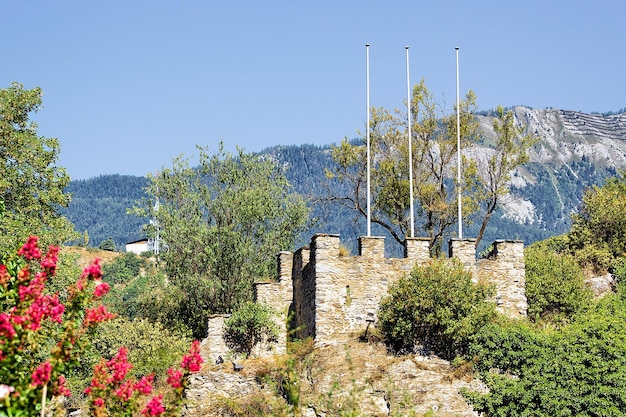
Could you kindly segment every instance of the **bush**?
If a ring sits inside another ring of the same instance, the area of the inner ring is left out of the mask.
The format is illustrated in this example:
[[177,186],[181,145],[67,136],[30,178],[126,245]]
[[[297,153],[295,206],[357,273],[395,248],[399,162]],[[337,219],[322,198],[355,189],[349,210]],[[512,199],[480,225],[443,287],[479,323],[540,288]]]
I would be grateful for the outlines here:
[[492,295],[492,288],[483,283],[473,284],[471,275],[458,260],[437,259],[424,266],[416,266],[408,277],[402,278],[392,285],[388,296],[381,303],[379,314],[380,326],[388,344],[397,351],[412,350],[417,344],[421,344],[443,358],[450,359],[462,354],[466,351],[473,336],[479,329],[495,317],[495,305],[485,300]]
[[125,283],[139,275],[139,274],[146,261],[138,256],[131,252],[128,252],[123,255],[116,257],[112,262],[104,265],[103,268],[104,280],[112,284]]
[[571,324],[558,331],[551,329],[534,329],[521,321],[485,326],[477,336],[470,352],[482,380],[489,389],[487,393],[464,392],[475,410],[490,416],[624,416],[626,408],[626,391],[623,386],[626,379],[626,360],[623,355],[626,350],[626,301],[615,295],[608,295],[595,308],[574,318]]
[[275,311],[268,305],[264,303],[258,303],[248,302],[232,314],[230,318],[226,321],[225,338],[228,346],[236,352],[245,354],[247,358],[255,345],[264,340],[271,341],[275,341],[278,335],[278,327],[274,319]]
[[528,317],[533,321],[546,320],[557,323],[563,323],[569,321],[573,315],[588,308],[592,300],[592,294],[584,281],[584,275],[575,258],[567,254],[559,254],[550,251],[546,251],[541,247],[530,246],[525,252],[526,274],[526,293],[528,304]]

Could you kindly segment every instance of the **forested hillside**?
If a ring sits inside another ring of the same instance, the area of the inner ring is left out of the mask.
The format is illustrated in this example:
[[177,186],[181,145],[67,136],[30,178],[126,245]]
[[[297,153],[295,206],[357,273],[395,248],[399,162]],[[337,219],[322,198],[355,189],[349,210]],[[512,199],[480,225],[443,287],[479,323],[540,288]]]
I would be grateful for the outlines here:
[[[531,161],[515,171],[511,183],[511,195],[491,219],[479,250],[495,239],[522,239],[528,244],[568,230],[571,225],[571,215],[579,209],[584,190],[591,185],[601,185],[607,177],[614,176],[618,170],[626,167],[626,118],[625,114],[602,116],[556,110],[544,110],[516,107],[515,111],[516,119],[526,130],[539,136],[541,141],[531,150]],[[105,239],[112,238],[118,248],[123,250],[124,243],[142,237],[141,227],[147,220],[125,213],[134,203],[144,196],[143,188],[149,183],[146,178],[121,175],[108,175],[86,180],[72,181],[67,189],[72,195],[70,206],[62,212],[75,224],[78,233],[88,232],[90,246],[97,246]],[[296,146],[273,146],[261,152],[284,169],[286,175],[296,191],[307,197],[315,222],[310,230],[302,234],[299,244],[306,245],[312,233],[339,233],[354,253],[357,237],[366,233],[365,219],[355,212],[325,199],[329,190],[341,186],[326,179],[325,170],[333,167],[330,145],[322,146],[305,144]],[[492,134],[490,127],[493,116],[487,113],[476,116],[484,136],[484,142],[488,147]],[[479,224],[465,225],[465,236],[474,236],[477,232]],[[388,238],[388,246],[395,255],[401,253],[399,248]],[[373,225],[372,234],[386,235],[384,230]]]
[[124,175],[106,175],[90,179],[71,181],[66,190],[71,196],[70,206],[61,212],[75,225],[75,229],[83,235],[76,244],[85,244],[85,230],[88,234],[88,246],[97,247],[104,241],[110,238],[115,242],[117,248],[123,250],[126,242],[136,240],[142,237],[141,227],[145,220],[126,213],[127,209],[131,208],[135,202],[144,196],[143,188],[148,184],[148,178]]

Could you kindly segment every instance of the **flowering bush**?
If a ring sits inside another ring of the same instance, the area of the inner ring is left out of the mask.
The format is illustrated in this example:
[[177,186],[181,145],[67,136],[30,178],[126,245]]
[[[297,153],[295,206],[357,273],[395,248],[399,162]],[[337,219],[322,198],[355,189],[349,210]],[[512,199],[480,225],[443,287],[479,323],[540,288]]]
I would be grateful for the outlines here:
[[57,293],[51,294],[46,292],[46,283],[56,275],[59,248],[52,245],[44,256],[37,244],[38,237],[31,236],[17,253],[17,257],[0,260],[0,383],[0,415],[14,416],[38,414],[52,396],[70,394],[65,385],[65,374],[77,363],[77,359],[86,346],[85,334],[93,330],[96,325],[113,317],[102,305],[92,307],[99,298],[107,292],[100,282],[102,275],[98,258],[85,269],[78,281],[68,289],[68,297],[64,304]]
[[153,392],[154,374],[144,376],[138,380],[127,375],[132,366],[128,361],[126,348],[122,347],[110,361],[103,360],[94,368],[94,376],[89,387],[84,391],[88,396],[90,414],[97,417],[112,416],[134,416],[138,414],[148,416],[173,416],[179,413],[187,378],[191,372],[199,372],[203,359],[199,356],[199,341],[194,341],[188,354],[183,356],[179,370],[171,368],[167,371],[167,384],[173,389],[165,395],[159,394],[148,397]]
[[[109,291],[109,285],[101,281],[102,275],[99,259],[95,259],[82,273],[76,283],[67,288],[67,295],[62,303],[59,293],[46,292],[46,285],[56,274],[59,248],[52,245],[44,256],[37,244],[38,238],[32,235],[13,258],[0,260],[0,417],[34,416],[41,413],[52,396],[70,396],[64,375],[79,365],[78,359],[88,346],[88,340],[99,324],[114,317],[99,300]],[[125,348],[121,348],[115,357],[96,366],[92,383],[88,389],[90,410],[97,416],[135,416],[141,398],[152,393],[154,375],[145,376],[137,380],[127,378],[127,373],[131,366],[127,360]],[[152,416],[171,415],[177,411],[182,399],[188,374],[199,370],[202,362],[199,352],[199,343],[195,341],[189,354],[183,357],[180,370],[169,369],[167,382],[173,389],[165,400],[163,395],[155,395],[143,404],[142,415]]]

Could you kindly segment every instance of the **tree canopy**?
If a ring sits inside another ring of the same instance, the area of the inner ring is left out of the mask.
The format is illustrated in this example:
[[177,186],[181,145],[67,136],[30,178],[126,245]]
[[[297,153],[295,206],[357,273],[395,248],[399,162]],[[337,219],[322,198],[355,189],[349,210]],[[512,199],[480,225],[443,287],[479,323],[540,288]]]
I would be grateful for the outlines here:
[[308,209],[303,197],[293,192],[281,169],[271,161],[239,150],[236,155],[224,152],[222,146],[217,153],[210,155],[200,147],[199,166],[192,169],[188,160],[181,157],[174,159],[172,168],[167,168],[152,177],[147,190],[154,200],[143,207],[143,215],[154,216],[152,228],[158,227],[160,235],[167,248],[162,255],[166,271],[172,285],[169,291],[175,291],[180,297],[175,316],[193,329],[196,337],[204,337],[206,318],[209,314],[231,312],[244,302],[252,300],[253,280],[275,276],[276,256],[280,251],[292,249],[296,238],[308,222]]
[[61,244],[75,237],[71,223],[59,214],[59,208],[67,206],[71,197],[63,192],[69,181],[69,177],[65,169],[57,165],[60,148],[58,139],[39,136],[37,132],[37,126],[31,119],[31,115],[42,106],[42,90],[38,87],[28,90],[18,83],[12,83],[7,89],[0,89],[0,235],[0,253],[13,253],[31,235],[38,235],[43,246],[50,244]]
[[[513,114],[502,109],[493,123],[497,138],[490,147],[480,172],[476,150],[479,140],[478,125],[474,116],[476,109],[476,96],[470,90],[459,104],[459,129],[456,113],[447,113],[434,99],[423,80],[413,88],[411,98],[411,138],[413,191],[418,219],[417,230],[429,237],[431,250],[435,254],[441,251],[443,237],[458,220],[458,193],[460,188],[463,222],[468,223],[479,210],[485,217],[476,243],[481,239],[491,214],[495,211],[502,196],[508,192],[506,185],[513,169],[527,160],[526,151],[534,143],[529,136],[520,137],[521,131],[513,125]],[[371,183],[371,221],[387,230],[395,240],[404,245],[411,231],[408,120],[407,113],[396,109],[394,113],[384,108],[372,108],[370,125]],[[349,207],[366,216],[367,198],[367,154],[365,141],[345,141],[333,148],[333,157],[337,168],[327,171],[327,177],[345,184],[339,193],[330,187],[328,199]],[[457,178],[458,137],[460,138],[462,153],[462,173],[460,185]]]

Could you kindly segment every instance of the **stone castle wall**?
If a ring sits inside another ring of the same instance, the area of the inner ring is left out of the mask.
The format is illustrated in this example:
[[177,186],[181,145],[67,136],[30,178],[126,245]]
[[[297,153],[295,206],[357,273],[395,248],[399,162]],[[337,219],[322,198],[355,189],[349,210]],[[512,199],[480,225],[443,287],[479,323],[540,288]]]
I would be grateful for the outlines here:
[[[268,353],[283,353],[286,349],[287,335],[290,331],[295,338],[313,337],[317,345],[344,342],[363,333],[368,326],[374,324],[380,301],[388,292],[389,285],[412,270],[415,264],[424,264],[430,260],[428,238],[408,238],[404,258],[384,258],[384,237],[360,237],[359,242],[359,254],[355,256],[341,255],[339,234],[317,234],[312,237],[309,248],[303,248],[295,252],[280,252],[278,259],[278,272],[276,281],[255,284],[256,301],[266,302],[280,313],[277,322],[282,330],[278,343],[271,345],[264,344],[256,349],[255,355],[264,356]],[[487,280],[495,285],[497,307],[500,313],[513,317],[525,316],[527,309],[525,291],[523,242],[510,240],[495,241],[490,255],[485,259],[476,260],[475,239],[451,239],[449,257],[456,257],[471,271],[475,280]],[[209,337],[217,337],[217,333],[211,333],[211,327],[219,328],[220,324],[209,321]],[[218,341],[210,345],[224,349]],[[217,357],[216,352],[205,352]]]

